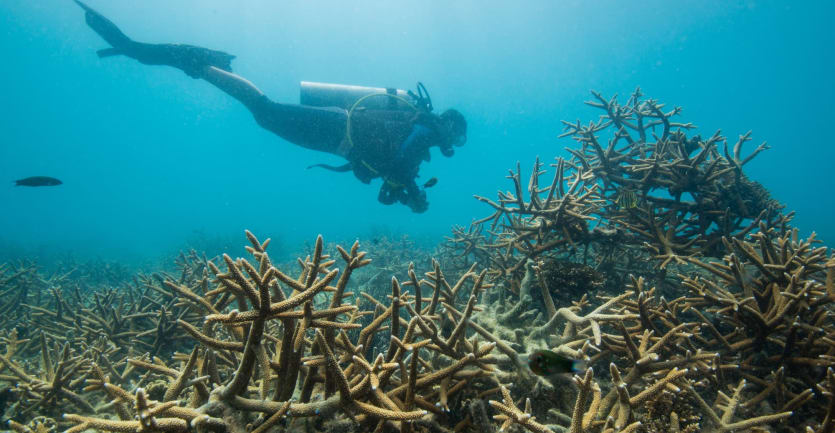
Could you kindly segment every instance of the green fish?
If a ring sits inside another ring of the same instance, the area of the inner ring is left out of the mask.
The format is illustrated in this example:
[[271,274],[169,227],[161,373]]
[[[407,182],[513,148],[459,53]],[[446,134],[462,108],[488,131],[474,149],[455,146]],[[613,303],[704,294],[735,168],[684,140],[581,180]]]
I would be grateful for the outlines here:
[[549,350],[539,350],[528,356],[528,365],[532,372],[540,376],[549,376],[557,374],[570,373],[577,373],[583,371],[583,364],[581,361],[570,359]]
[[624,209],[629,209],[634,208],[638,206],[638,201],[637,196],[633,190],[629,189],[623,189],[617,193],[616,196],[615,202],[619,208]]
[[432,177],[422,186],[425,188],[429,188],[437,184],[438,180],[436,177]]

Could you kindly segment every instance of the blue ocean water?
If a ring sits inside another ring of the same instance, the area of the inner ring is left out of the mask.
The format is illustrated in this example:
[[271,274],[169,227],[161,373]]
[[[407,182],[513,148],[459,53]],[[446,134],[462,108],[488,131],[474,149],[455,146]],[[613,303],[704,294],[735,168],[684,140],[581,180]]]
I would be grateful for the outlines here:
[[[764,140],[773,147],[746,166],[746,171],[796,214],[795,224],[806,233],[816,231],[826,242],[835,239],[832,165],[835,154],[828,130],[835,115],[835,60],[832,55],[834,3],[826,1],[792,2],[764,1],[527,1],[390,1],[230,2],[217,0],[140,2],[92,0],[87,2],[138,41],[191,43],[236,54],[232,68],[279,102],[298,102],[300,80],[410,88],[419,80],[426,84],[439,111],[453,106],[464,113],[469,123],[469,142],[450,159],[437,154],[421,170],[421,180],[438,177],[439,185],[429,190],[430,211],[415,215],[402,205],[382,206],[376,199],[379,181],[364,186],[350,174],[305,169],[315,163],[341,164],[337,158],[299,148],[259,128],[244,107],[210,85],[169,67],[143,65],[124,57],[99,59],[94,51],[108,46],[84,23],[83,11],[70,0],[5,0],[0,3],[0,96],[0,241],[1,254],[63,252],[137,262],[178,248],[196,238],[232,238],[242,245],[244,228],[292,248],[322,233],[328,239],[344,241],[381,232],[402,233],[431,242],[440,240],[454,223],[464,225],[491,212],[472,195],[489,196],[512,187],[504,177],[519,160],[526,176],[537,155],[549,161],[574,143],[558,137],[561,119],[591,121],[599,114],[583,105],[591,89],[625,97],[638,85],[649,96],[684,109],[682,119],[696,123],[704,136],[720,128],[731,142],[748,130],[754,131],[749,151]],[[59,177],[65,184],[54,188],[15,188],[10,181],[35,174]]]

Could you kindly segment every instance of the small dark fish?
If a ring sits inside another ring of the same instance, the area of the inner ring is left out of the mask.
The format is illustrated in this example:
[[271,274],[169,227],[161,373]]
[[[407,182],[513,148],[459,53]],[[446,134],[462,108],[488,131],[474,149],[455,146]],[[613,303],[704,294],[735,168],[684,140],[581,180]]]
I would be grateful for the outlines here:
[[15,186],[28,186],[32,187],[47,186],[55,186],[63,184],[59,179],[54,178],[45,176],[36,176],[32,177],[21,179],[15,181]]
[[540,350],[531,354],[528,358],[528,365],[532,372],[540,376],[549,376],[557,374],[570,373],[576,373],[583,370],[581,361],[570,359],[549,350]]
[[429,188],[437,184],[438,183],[438,179],[436,177],[432,177],[422,186],[425,188]]

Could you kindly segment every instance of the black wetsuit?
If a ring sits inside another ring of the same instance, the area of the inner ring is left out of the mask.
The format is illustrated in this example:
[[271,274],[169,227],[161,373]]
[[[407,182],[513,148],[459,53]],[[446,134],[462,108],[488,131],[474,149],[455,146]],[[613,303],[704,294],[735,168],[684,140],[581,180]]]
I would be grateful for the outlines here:
[[347,110],[336,107],[316,107],[301,105],[276,103],[263,96],[250,109],[259,125],[296,145],[341,156],[350,162],[342,167],[325,167],[340,171],[352,170],[356,177],[365,184],[380,176],[384,181],[377,199],[384,204],[392,204],[399,201],[417,212],[424,212],[428,206],[425,193],[415,182],[421,162],[430,160],[429,147],[442,143],[442,138],[438,130],[438,116],[423,112],[384,110],[355,110],[351,116],[351,141],[346,137]]

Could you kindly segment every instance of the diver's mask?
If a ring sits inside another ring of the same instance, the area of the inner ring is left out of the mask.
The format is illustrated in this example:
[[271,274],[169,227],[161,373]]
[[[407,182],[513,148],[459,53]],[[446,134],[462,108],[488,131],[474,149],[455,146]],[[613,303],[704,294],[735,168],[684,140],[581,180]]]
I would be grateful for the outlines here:
[[454,148],[463,146],[466,142],[466,134],[453,134],[452,131],[447,132],[451,135],[447,142],[439,146],[442,154],[447,157],[450,157],[454,155]]
[[462,146],[466,143],[467,137],[467,124],[465,119],[461,113],[454,109],[449,109],[440,115],[441,121],[443,122],[447,141],[443,147],[447,147],[451,153],[453,148]]
[[453,139],[450,144],[454,147],[460,147],[466,144],[467,139],[466,134],[457,134]]

